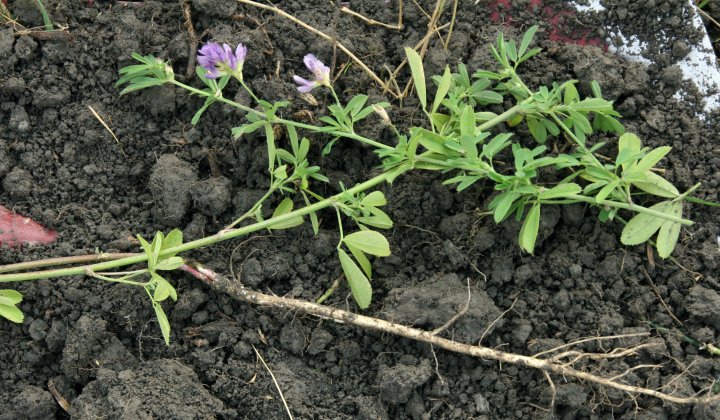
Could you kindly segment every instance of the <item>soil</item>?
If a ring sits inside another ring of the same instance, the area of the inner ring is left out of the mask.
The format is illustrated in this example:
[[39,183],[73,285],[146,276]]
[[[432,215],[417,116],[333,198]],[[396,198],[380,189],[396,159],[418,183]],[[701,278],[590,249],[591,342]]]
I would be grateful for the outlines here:
[[[296,314],[235,302],[183,274],[169,275],[179,292],[178,302],[167,306],[173,332],[170,347],[165,345],[144,291],[78,277],[22,283],[24,324],[0,323],[0,418],[284,418],[285,410],[270,375],[256,357],[255,348],[263,355],[296,418],[581,418],[720,418],[720,407],[679,407],[557,377],[554,413],[547,412],[553,393],[542,372],[436,351],[423,344]],[[97,251],[137,252],[134,235],[180,227],[188,240],[214,233],[250,207],[266,185],[264,140],[258,136],[233,141],[229,130],[241,122],[242,112],[214,105],[195,128],[188,124],[201,101],[169,86],[120,97],[114,85],[118,69],[131,63],[130,53],[154,54],[171,61],[178,78],[185,81],[190,54],[180,3],[148,1],[119,4],[45,0],[54,22],[68,26],[72,39],[55,41],[14,34],[9,26],[0,30],[0,203],[59,232],[55,244],[0,249],[0,264]],[[659,334],[648,325],[675,326],[669,311],[683,323],[678,330],[701,342],[718,343],[720,295],[717,210],[697,205],[687,205],[684,215],[697,223],[684,229],[673,262],[656,259],[651,264],[645,247],[623,247],[619,242],[620,224],[598,222],[594,211],[577,205],[545,211],[535,256],[522,253],[516,243],[518,224],[512,221],[498,225],[481,214],[493,192],[481,184],[459,194],[442,185],[442,175],[417,172],[384,187],[395,228],[389,233],[393,255],[374,262],[374,302],[366,313],[427,329],[439,327],[466,304],[468,283],[472,297],[468,312],[444,334],[459,340],[528,355],[588,336],[649,332],[662,346],[602,367],[617,373],[634,364],[663,364],[658,368],[633,371],[626,379],[631,383],[689,396],[710,385],[720,373],[720,361],[672,334]],[[650,146],[670,145],[674,148],[663,164],[667,178],[682,190],[702,181],[697,197],[717,202],[720,167],[718,114],[697,119],[703,102],[690,85],[668,74],[682,51],[658,47],[651,66],[627,62],[597,47],[550,38],[552,18],[578,37],[606,37],[596,15],[547,11],[564,7],[562,2],[532,0],[498,11],[484,2],[461,1],[448,50],[434,37],[425,61],[427,74],[440,73],[446,64],[467,63],[470,69],[493,66],[488,46],[501,30],[513,38],[535,22],[543,28],[536,39],[544,51],[521,68],[522,76],[534,87],[571,79],[598,82],[623,115],[623,124]],[[328,95],[316,90],[317,107],[299,98],[291,76],[305,73],[301,57],[310,51],[331,65],[334,75],[349,59],[320,38],[276,15],[229,0],[192,0],[193,26],[205,39],[249,46],[244,78],[262,99],[294,101],[288,116],[300,111],[322,116]],[[320,234],[315,238],[309,226],[258,235],[194,252],[189,256],[256,289],[309,300],[317,299],[341,273],[334,251],[337,238],[333,213],[322,213]],[[405,2],[403,31],[369,26],[324,1],[284,0],[276,5],[336,38],[383,76],[403,60],[403,47],[415,44],[427,32],[427,18],[413,2]],[[605,2],[605,20],[651,39],[660,28],[683,28],[689,14],[683,1]],[[379,163],[370,150],[349,142],[339,142],[325,159],[318,154],[327,139],[314,137],[313,158],[332,179],[350,185],[368,178]],[[336,82],[342,97],[362,92],[382,100],[382,91],[357,66],[350,66]],[[397,18],[397,2],[351,1],[352,10],[389,24]],[[10,2],[11,11],[27,26],[42,25],[32,0]],[[412,97],[391,107],[389,116],[401,126],[414,123],[417,111]],[[582,343],[577,349],[589,352],[636,344],[632,339]],[[325,304],[353,308],[344,285]],[[362,131],[390,143],[392,134],[377,124],[367,124]],[[674,42],[695,43],[699,34],[677,29]],[[87,107],[100,113],[120,141],[115,142]],[[681,102],[672,98],[681,82],[689,93]],[[246,96],[230,85],[225,95],[247,102]],[[67,413],[56,403],[50,389],[70,403]],[[435,1],[419,0],[420,5],[431,12]],[[452,1],[441,21],[450,21]],[[333,182],[326,193],[339,190]]]

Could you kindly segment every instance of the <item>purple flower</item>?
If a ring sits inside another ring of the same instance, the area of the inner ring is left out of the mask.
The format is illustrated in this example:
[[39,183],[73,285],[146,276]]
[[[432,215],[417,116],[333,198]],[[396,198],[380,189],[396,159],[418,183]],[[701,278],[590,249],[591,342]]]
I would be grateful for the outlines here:
[[308,80],[298,76],[294,76],[293,79],[298,85],[298,91],[304,93],[308,93],[317,86],[325,86],[330,87],[330,69],[320,61],[312,54],[307,54],[304,58],[304,62],[306,66],[313,74],[315,80]]
[[219,45],[213,42],[209,42],[202,47],[198,53],[198,63],[208,72],[204,75],[209,79],[214,79],[226,74],[242,79],[242,68],[247,53],[247,49],[241,42],[237,47],[234,53],[228,44]]

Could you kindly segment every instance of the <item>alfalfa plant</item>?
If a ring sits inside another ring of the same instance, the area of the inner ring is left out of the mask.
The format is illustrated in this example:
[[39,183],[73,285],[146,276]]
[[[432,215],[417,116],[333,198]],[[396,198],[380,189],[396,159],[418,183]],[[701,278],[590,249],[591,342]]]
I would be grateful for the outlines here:
[[[382,209],[387,203],[385,195],[374,188],[416,170],[438,171],[447,175],[445,183],[461,191],[480,181],[491,184],[496,192],[488,207],[498,224],[512,216],[522,223],[518,240],[521,249],[533,254],[545,206],[581,203],[597,208],[601,220],[615,220],[620,212],[632,214],[621,235],[622,242],[633,246],[655,238],[659,256],[668,258],[676,244],[681,226],[693,223],[682,217],[683,203],[694,187],[683,193],[655,172],[655,165],[670,151],[670,147],[646,148],[634,134],[625,133],[611,102],[603,99],[598,83],[592,83],[593,96],[581,98],[574,80],[532,90],[517,74],[518,66],[541,51],[530,46],[537,27],[529,28],[518,45],[500,35],[492,50],[499,67],[495,70],[478,70],[471,74],[462,63],[454,72],[447,66],[442,74],[431,78],[436,87],[434,96],[430,98],[420,56],[409,48],[406,52],[419,103],[428,120],[401,133],[384,112],[389,103],[368,104],[368,95],[359,94],[342,103],[333,88],[328,67],[310,53],[303,59],[313,78],[294,77],[300,92],[327,88],[335,100],[317,126],[280,117],[289,102],[285,100],[271,102],[257,97],[243,79],[242,69],[247,53],[246,47],[209,43],[199,51],[197,75],[203,87],[198,88],[176,81],[171,65],[155,57],[132,54],[139,63],[120,69],[122,94],[165,84],[175,85],[206,100],[191,121],[196,125],[206,109],[218,102],[246,111],[246,122],[231,131],[236,138],[260,130],[265,134],[267,149],[268,192],[249,210],[216,234],[184,244],[179,230],[163,235],[160,231],[151,243],[139,237],[144,252],[135,256],[93,264],[43,271],[0,275],[0,282],[24,281],[42,278],[85,274],[101,280],[117,282],[144,288],[154,306],[165,340],[169,343],[170,327],[160,303],[169,297],[176,299],[176,290],[160,273],[178,268],[212,279],[213,273],[178,256],[184,252],[265,229],[280,230],[300,226],[309,218],[315,234],[319,229],[318,212],[331,208],[337,217],[340,240],[336,246],[339,261],[358,307],[367,309],[372,299],[372,258],[390,255],[390,245],[382,231],[393,226],[393,221]],[[304,132],[331,138],[323,153],[332,153],[331,146],[338,141],[359,141],[371,147],[380,159],[382,173],[332,196],[323,196],[315,186],[330,181],[308,158],[313,142]],[[355,125],[372,116],[379,117],[396,132],[395,144],[390,145],[356,134]],[[618,135],[616,159],[602,163],[596,153],[605,143],[590,143],[589,136],[597,131]],[[256,103],[247,105],[224,98],[223,90],[231,80],[237,81]],[[515,127],[524,121],[533,139],[492,129],[503,126]],[[285,197],[266,220],[261,209],[274,193]],[[14,307],[21,299],[17,292],[3,292],[0,309]],[[553,136],[556,143],[569,142],[567,153],[555,152],[544,144]],[[488,105],[498,106],[510,99],[515,105],[497,114],[488,110]],[[107,270],[141,263],[145,267],[122,273]],[[0,314],[18,322],[17,313],[6,310]],[[275,126],[284,126],[285,137],[279,138]],[[237,228],[245,220],[255,221]]]

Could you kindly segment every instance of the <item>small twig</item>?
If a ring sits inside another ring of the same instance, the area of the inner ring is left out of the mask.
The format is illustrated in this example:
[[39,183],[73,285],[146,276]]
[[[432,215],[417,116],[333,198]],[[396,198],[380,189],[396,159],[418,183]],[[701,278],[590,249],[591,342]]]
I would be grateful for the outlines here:
[[273,373],[268,366],[253,344],[253,348],[256,354],[256,355],[270,375],[278,392],[289,418],[292,420],[293,416],[284,397],[283,393]]
[[470,280],[471,279],[467,278],[467,289],[468,295],[467,300],[464,307],[452,317],[445,323],[431,332],[431,335],[436,335],[443,331],[449,327],[467,312],[469,308],[471,300]]
[[123,156],[127,157],[122,147],[122,145],[119,140],[110,128],[101,117],[98,112],[96,112],[89,104],[88,107],[91,112],[95,117],[111,135],[114,139],[118,145],[120,149]]
[[390,29],[397,30],[401,30],[403,27],[402,21],[403,15],[403,0],[399,0],[399,11],[398,22],[393,25],[388,24],[369,18],[361,14],[351,10],[349,7],[345,6],[341,7],[340,10],[341,12],[349,14],[362,20],[369,25],[375,25],[384,27]]
[[453,7],[452,15],[450,25],[450,29],[449,27],[448,32],[444,45],[444,49],[447,50],[451,39],[456,19],[457,12],[458,6],[458,0],[454,0]]
[[482,341],[486,335],[495,324],[501,319],[509,312],[513,309],[514,306],[517,301],[516,297],[510,307],[499,315],[493,322],[489,324],[481,336],[481,337],[478,342],[478,345],[481,345]]
[[669,315],[678,325],[683,326],[684,324],[674,315],[672,311],[665,302],[661,296],[659,290],[653,281],[646,269],[641,264],[641,269],[645,278],[650,284],[656,296],[659,300],[666,311]]
[[[405,58],[396,68],[392,73],[389,80],[384,83],[384,89],[383,93],[389,90],[391,80],[396,80],[397,77],[407,63],[407,58]],[[427,43],[434,33],[443,29],[449,26],[449,23],[448,23],[436,28],[436,31],[432,32],[428,32],[423,39],[422,39],[415,45],[413,49],[417,50]],[[407,92],[411,84],[409,83],[401,94],[401,98],[407,97]],[[425,50],[421,48],[421,57],[424,56]],[[397,86],[397,83],[394,84]]]
[[184,18],[184,24],[187,30],[189,40],[188,44],[189,48],[189,53],[188,62],[186,70],[186,76],[191,77],[195,72],[196,56],[198,41],[199,41],[192,22],[191,7],[189,0],[184,0],[182,3],[183,14]]
[[713,17],[703,10],[698,8],[695,9],[698,10],[699,13],[709,20],[715,25],[719,28],[720,28],[720,23],[716,20]]
[[60,407],[67,413],[71,412],[70,411],[70,404],[60,393],[57,389],[53,380],[51,378],[48,382],[48,389],[55,399]]
[[[237,0],[238,2],[250,5],[262,9],[271,11],[290,20],[307,30],[334,44],[354,61],[374,80],[384,89],[388,91],[386,83],[361,60],[341,43],[334,38],[291,15],[277,7],[263,4],[250,0]],[[390,92],[394,97],[399,98],[400,93],[391,91]]]

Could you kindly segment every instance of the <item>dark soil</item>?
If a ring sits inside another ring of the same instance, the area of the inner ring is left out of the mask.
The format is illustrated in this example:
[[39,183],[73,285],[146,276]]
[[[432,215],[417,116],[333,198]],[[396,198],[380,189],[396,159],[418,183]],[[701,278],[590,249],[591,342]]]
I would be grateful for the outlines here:
[[[167,307],[173,331],[171,345],[166,348],[144,291],[77,277],[16,284],[24,294],[22,326],[0,321],[0,418],[282,418],[286,415],[272,379],[257,359],[253,346],[264,356],[296,418],[538,418],[547,416],[553,392],[541,372],[433,350],[427,345],[287,312],[238,303],[179,273],[171,275],[180,299]],[[118,69],[131,63],[130,53],[155,54],[172,62],[179,79],[185,76],[189,59],[188,39],[179,2],[143,1],[130,6],[45,0],[54,21],[68,26],[72,39],[57,41],[15,35],[9,27],[0,30],[0,203],[58,231],[58,241],[48,246],[0,250],[0,264],[57,256],[107,251],[138,251],[132,236],[180,227],[188,240],[215,233],[252,204],[266,186],[264,138],[232,140],[229,129],[242,121],[240,112],[214,105],[195,128],[188,123],[202,101],[165,86],[120,98],[114,85]],[[630,383],[684,395],[699,393],[720,373],[720,361],[672,335],[658,335],[646,322],[675,327],[668,310],[683,322],[680,331],[704,343],[719,341],[718,211],[697,205],[687,206],[685,215],[697,223],[683,230],[675,263],[657,258],[652,266],[645,247],[623,247],[619,242],[620,224],[601,224],[592,210],[579,205],[545,211],[535,256],[520,252],[516,242],[518,223],[497,224],[481,215],[493,192],[480,184],[458,195],[443,184],[441,175],[420,173],[402,177],[385,189],[395,227],[389,234],[394,255],[375,261],[374,303],[366,313],[427,329],[437,328],[465,305],[469,281],[472,297],[469,311],[444,334],[455,339],[528,355],[587,336],[650,332],[663,346],[603,367],[617,373],[630,365],[663,363],[662,368],[637,370],[626,378]],[[702,98],[690,95],[681,103],[672,98],[680,82],[665,74],[678,57],[658,46],[654,66],[629,63],[597,48],[550,41],[546,13],[533,1],[515,2],[510,26],[492,22],[487,2],[461,1],[448,50],[434,37],[426,58],[427,74],[439,73],[446,64],[467,63],[470,69],[493,66],[488,46],[501,30],[515,37],[536,21],[544,28],[537,41],[545,50],[521,69],[523,77],[534,87],[568,79],[597,80],[624,116],[623,123],[651,146],[672,145],[673,151],[663,162],[667,177],[682,190],[702,181],[696,196],[717,202],[720,167],[718,114],[698,120]],[[303,110],[321,116],[324,108],[299,100],[291,75],[305,73],[301,57],[311,51],[337,71],[349,61],[328,43],[274,14],[224,0],[191,0],[196,33],[209,32],[205,39],[249,46],[245,78],[261,98],[294,100],[288,116]],[[322,232],[315,238],[308,226],[223,244],[188,255],[257,289],[309,300],[317,299],[339,275],[333,213],[321,214]],[[427,17],[411,2],[406,2],[402,32],[369,26],[322,1],[284,0],[278,6],[335,37],[381,75],[401,62],[404,46],[414,45],[427,31]],[[557,396],[554,414],[560,417],[720,418],[719,407],[677,407],[555,377]],[[606,21],[651,37],[659,28],[682,27],[689,16],[683,2],[654,0],[652,7],[627,0],[607,3]],[[369,150],[346,141],[336,144],[331,155],[321,160],[318,152],[327,139],[314,138],[314,158],[332,179],[350,185],[368,178],[379,161]],[[364,92],[381,99],[381,90],[354,65],[337,80],[342,97]],[[353,1],[350,7],[376,20],[392,23],[397,17],[396,2]],[[597,16],[564,13],[560,24],[578,33],[603,38]],[[27,27],[42,24],[31,0],[15,1],[10,8]],[[415,100],[394,103],[389,115],[402,126],[415,122]],[[578,350],[597,351],[637,343],[629,339],[583,343]],[[344,284],[326,304],[354,309]],[[381,126],[368,125],[360,129],[386,142],[392,138]],[[119,139],[117,144],[89,111],[88,105],[100,113]],[[676,42],[695,43],[699,34],[677,30]],[[50,388],[70,402],[69,415],[54,401]],[[248,101],[234,86],[225,95]],[[314,92],[321,105],[328,99],[323,91]],[[431,12],[435,1],[418,2]],[[451,1],[442,20],[449,21]]]

